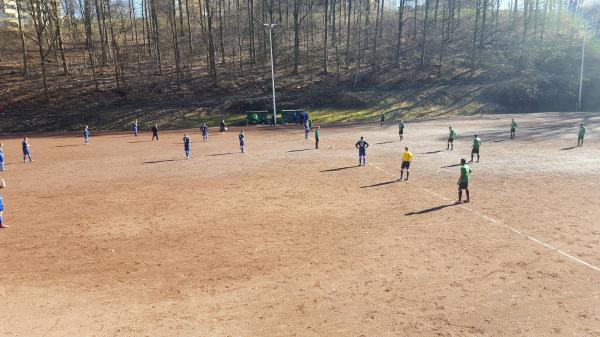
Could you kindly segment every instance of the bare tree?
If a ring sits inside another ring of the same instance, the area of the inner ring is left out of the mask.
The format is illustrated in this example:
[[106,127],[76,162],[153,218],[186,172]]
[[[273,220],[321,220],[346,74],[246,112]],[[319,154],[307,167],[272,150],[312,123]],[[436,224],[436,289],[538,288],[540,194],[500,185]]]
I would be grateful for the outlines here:
[[21,0],[16,0],[17,12],[18,28],[19,36],[21,43],[21,55],[22,65],[21,72],[22,76],[26,76],[30,70],[28,70],[27,51],[25,41],[25,37],[23,29],[22,16],[22,7]]
[[212,15],[212,11],[211,7],[210,0],[205,0],[205,7],[207,20],[207,24],[208,30],[207,29],[208,41],[209,41],[208,45],[209,51],[208,55],[209,59],[209,75],[211,79],[214,86],[217,86],[217,72],[215,58],[215,48],[213,38]]

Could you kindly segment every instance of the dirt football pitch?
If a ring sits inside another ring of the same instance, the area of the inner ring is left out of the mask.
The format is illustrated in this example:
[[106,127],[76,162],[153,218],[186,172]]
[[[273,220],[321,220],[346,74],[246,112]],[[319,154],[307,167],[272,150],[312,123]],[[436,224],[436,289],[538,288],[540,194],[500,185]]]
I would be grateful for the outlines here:
[[[365,336],[600,336],[600,114],[532,114],[515,116],[504,115],[407,122],[404,141],[400,142],[396,122],[359,124],[321,128],[321,149],[313,150],[313,134],[306,144],[302,128],[249,127],[246,131],[247,155],[239,152],[236,128],[221,136],[213,128],[206,144],[198,130],[161,132],[159,142],[150,142],[150,133],[95,135],[92,124],[90,144],[85,147],[82,135],[30,137],[33,164],[22,164],[19,138],[3,138],[8,164],[2,175],[8,186],[2,191],[7,228],[0,231],[0,336],[154,336]],[[469,158],[474,133],[482,137],[481,162],[472,164],[471,204],[455,205],[460,158]],[[403,146],[415,153],[409,182],[397,182]],[[370,143],[366,167],[359,167],[354,145],[361,135]],[[182,140],[184,131],[191,135],[192,158],[185,161]],[[584,147],[576,148],[578,124],[585,121],[587,132]],[[449,124],[458,134],[453,152],[445,150]],[[518,119],[517,139],[509,141],[510,117]]]

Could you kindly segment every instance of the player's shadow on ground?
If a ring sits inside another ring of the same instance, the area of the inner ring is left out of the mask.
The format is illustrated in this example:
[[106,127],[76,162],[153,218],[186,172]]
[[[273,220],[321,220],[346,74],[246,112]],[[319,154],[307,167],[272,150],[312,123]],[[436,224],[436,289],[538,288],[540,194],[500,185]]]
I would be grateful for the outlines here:
[[429,154],[433,154],[440,153],[443,151],[441,150],[435,150],[437,151],[432,151],[421,153],[425,155]]
[[230,153],[225,153],[209,154],[205,156],[209,156],[214,157],[220,156],[222,156],[238,154],[240,152],[228,152]]
[[393,143],[396,141],[387,141],[383,142],[375,143],[377,145],[381,145],[386,144]]
[[359,187],[361,188],[370,188],[383,186],[391,184],[398,182],[400,181],[398,180],[390,180],[392,181],[388,181],[380,183],[369,185]]
[[496,143],[505,142],[511,140],[509,137],[508,139],[504,139],[496,140],[492,141],[492,143]]
[[149,142],[153,142],[151,141],[143,140],[140,140],[136,141],[132,141],[126,142],[131,144],[136,143],[140,143]]
[[143,162],[143,164],[152,164],[168,162],[173,162],[178,161],[180,160],[172,159],[165,159],[167,160],[163,160],[151,161]]
[[344,170],[359,167],[357,166],[345,166],[347,167],[334,168],[332,169],[322,170],[319,172],[333,172],[340,171]]
[[54,146],[57,148],[72,147],[81,146],[86,144],[70,144],[68,145],[60,145]]
[[312,150],[312,148],[308,148],[306,149],[299,149],[287,151],[288,153],[299,152]]
[[444,204],[446,205],[435,206],[437,207],[430,208],[415,212],[410,212],[405,214],[405,216],[419,215],[437,211],[441,210],[445,208],[453,206],[455,204]]
[[575,149],[579,146],[573,146],[569,147],[566,147],[561,149],[561,151],[562,151],[570,150]]
[[440,167],[442,168],[448,168],[461,166],[461,164],[459,163],[455,164],[453,164],[445,166]]

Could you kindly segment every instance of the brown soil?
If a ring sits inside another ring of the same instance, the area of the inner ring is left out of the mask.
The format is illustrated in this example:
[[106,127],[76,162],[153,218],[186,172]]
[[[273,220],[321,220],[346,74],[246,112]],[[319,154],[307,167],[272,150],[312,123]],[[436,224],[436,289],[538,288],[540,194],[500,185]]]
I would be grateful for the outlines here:
[[[572,114],[537,114],[518,117],[518,140],[507,141],[511,115],[407,123],[405,141],[398,143],[396,124],[382,127],[375,124],[321,129],[322,143],[318,151],[304,141],[301,129],[251,129],[247,131],[247,156],[239,153],[235,129],[223,136],[214,132],[205,144],[197,130],[192,130],[192,160],[183,160],[182,131],[163,133],[159,142],[150,142],[150,135],[115,134],[92,137],[90,145],[84,146],[81,137],[31,137],[32,164],[20,164],[19,139],[3,139],[9,164],[3,175],[9,187],[3,191],[7,229],[0,230],[0,336],[550,336],[600,336],[600,271],[592,268],[600,265],[600,197],[599,114],[580,116]],[[472,203],[466,206],[448,206],[456,199],[457,161],[469,154],[472,135],[479,132],[483,140],[482,162],[472,164]],[[403,145],[409,146],[415,155],[409,183],[395,181]],[[354,143],[361,134],[370,142],[368,166],[358,168]],[[587,122],[588,134],[584,148],[571,148],[576,142],[577,123]],[[459,135],[453,152],[443,150],[450,122]],[[571,256],[544,246],[542,242]]]

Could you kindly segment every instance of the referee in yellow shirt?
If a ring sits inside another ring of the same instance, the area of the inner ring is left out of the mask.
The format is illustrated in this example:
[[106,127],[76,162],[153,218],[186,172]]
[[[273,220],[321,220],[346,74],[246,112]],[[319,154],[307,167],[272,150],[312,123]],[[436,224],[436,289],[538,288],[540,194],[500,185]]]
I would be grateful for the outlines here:
[[406,179],[404,180],[408,180],[409,176],[409,171],[410,165],[412,161],[413,155],[409,150],[408,147],[405,147],[405,151],[402,156],[401,172],[400,179],[401,180],[403,180],[404,169],[406,169]]

